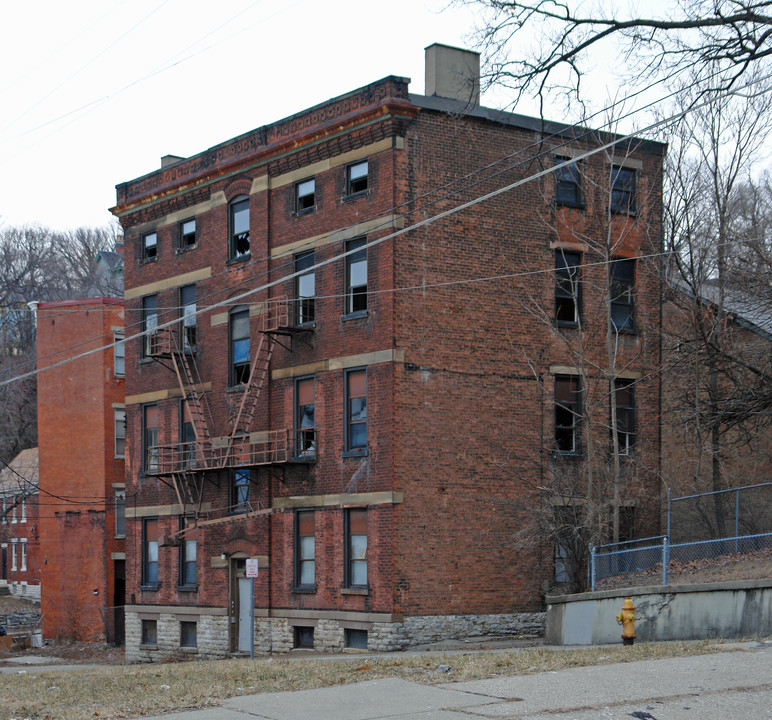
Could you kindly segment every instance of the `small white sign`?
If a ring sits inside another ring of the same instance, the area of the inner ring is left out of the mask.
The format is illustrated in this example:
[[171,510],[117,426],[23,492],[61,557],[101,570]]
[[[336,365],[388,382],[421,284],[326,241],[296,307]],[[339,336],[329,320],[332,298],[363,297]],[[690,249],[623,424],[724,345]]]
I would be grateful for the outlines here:
[[246,561],[246,578],[258,578],[258,558],[247,558]]

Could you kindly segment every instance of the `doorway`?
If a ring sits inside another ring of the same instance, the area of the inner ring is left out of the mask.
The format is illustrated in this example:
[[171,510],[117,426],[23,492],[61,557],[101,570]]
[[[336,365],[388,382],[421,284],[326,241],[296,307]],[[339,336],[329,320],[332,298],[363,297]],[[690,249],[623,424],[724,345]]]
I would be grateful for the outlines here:
[[250,605],[253,580],[246,577],[246,558],[231,558],[231,575],[232,579],[231,588],[231,625],[232,629],[231,648],[232,652],[250,652],[253,631],[250,613]]

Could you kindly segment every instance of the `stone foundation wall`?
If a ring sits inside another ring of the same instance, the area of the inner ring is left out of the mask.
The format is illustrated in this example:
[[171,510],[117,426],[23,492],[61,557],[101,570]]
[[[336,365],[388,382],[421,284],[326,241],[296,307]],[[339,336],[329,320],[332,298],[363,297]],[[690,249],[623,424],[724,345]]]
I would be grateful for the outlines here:
[[[517,613],[511,614],[436,616],[409,617],[403,623],[347,623],[339,620],[323,618],[292,622],[286,618],[255,618],[255,654],[289,653],[295,647],[295,626],[313,627],[314,650],[327,653],[340,653],[345,651],[345,632],[348,625],[367,630],[367,650],[373,652],[391,652],[445,640],[482,636],[499,637],[526,636],[540,636],[544,634],[545,613]],[[171,613],[159,613],[156,620],[157,643],[153,645],[141,645],[141,617],[150,617],[153,613],[126,612],[126,662],[154,662],[174,655],[191,654],[204,659],[229,657],[228,620],[226,616],[197,615],[197,648],[180,648],[180,622],[192,618]]]

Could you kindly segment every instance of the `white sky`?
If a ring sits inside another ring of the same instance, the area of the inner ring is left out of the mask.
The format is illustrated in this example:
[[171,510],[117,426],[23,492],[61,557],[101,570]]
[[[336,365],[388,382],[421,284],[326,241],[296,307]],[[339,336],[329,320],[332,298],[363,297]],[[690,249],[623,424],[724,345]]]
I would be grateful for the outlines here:
[[470,13],[439,0],[226,0],[220,3],[207,0],[44,0],[19,4],[6,0],[0,8],[0,225],[40,224],[59,229],[110,223],[109,207],[115,204],[115,185],[159,168],[162,154],[189,156],[240,134],[391,74],[411,77],[411,92],[424,92],[424,47],[434,42],[469,47]]

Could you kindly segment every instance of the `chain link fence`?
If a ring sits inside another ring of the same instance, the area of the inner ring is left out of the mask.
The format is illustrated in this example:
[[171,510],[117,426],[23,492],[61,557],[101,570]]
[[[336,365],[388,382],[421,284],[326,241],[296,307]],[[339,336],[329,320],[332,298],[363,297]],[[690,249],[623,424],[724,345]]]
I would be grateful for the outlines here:
[[[616,587],[629,587],[676,582],[695,582],[707,575],[719,579],[723,570],[740,562],[762,566],[767,563],[772,564],[772,482],[757,485],[668,499],[667,518],[667,535],[595,547],[590,549],[589,583],[592,590]],[[759,568],[759,577],[766,574]]]

